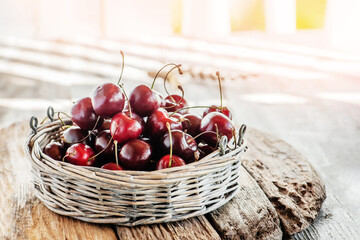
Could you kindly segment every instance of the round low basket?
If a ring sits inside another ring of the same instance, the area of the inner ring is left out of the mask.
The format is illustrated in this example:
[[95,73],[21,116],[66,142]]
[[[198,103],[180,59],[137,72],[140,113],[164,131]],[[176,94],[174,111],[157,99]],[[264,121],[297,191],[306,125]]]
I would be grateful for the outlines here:
[[[218,208],[228,202],[236,193],[238,189],[239,168],[241,164],[240,157],[245,148],[246,142],[243,138],[246,128],[244,124],[240,129],[237,143],[231,142],[227,143],[226,138],[221,139],[219,149],[196,162],[183,166],[148,172],[144,171],[113,171],[92,167],[75,166],[69,163],[55,160],[43,153],[44,146],[51,141],[56,141],[60,139],[62,122],[56,120],[37,127],[37,120],[32,119],[31,125],[33,129],[26,140],[25,151],[32,164],[32,174],[36,196],[51,210],[56,213],[68,216],[88,222],[112,224],[130,226],[176,221],[205,214]],[[227,145],[237,146],[230,151]],[[71,124],[71,120],[62,120],[67,124]]]

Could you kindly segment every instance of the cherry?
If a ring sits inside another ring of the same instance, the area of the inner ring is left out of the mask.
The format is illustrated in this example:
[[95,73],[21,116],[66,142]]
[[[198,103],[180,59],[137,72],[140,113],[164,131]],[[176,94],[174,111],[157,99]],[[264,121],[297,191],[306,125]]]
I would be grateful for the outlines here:
[[198,149],[200,153],[200,159],[201,159],[214,151],[215,151],[215,148],[212,147],[206,144],[199,144],[198,147]]
[[[197,144],[193,137],[186,133],[180,130],[172,130],[171,132],[173,153],[183,159],[188,163],[192,162],[196,160],[197,160],[195,155],[197,151]],[[160,142],[160,146],[163,152],[169,152],[170,148],[170,133],[166,133],[161,139]]]
[[171,129],[175,129],[182,130],[182,125],[176,118],[170,117],[168,116],[168,112],[164,109],[160,108],[156,110],[148,117],[146,125],[146,129],[149,136],[155,141],[159,139],[167,132],[166,123],[169,123]]
[[211,112],[218,112],[223,114],[229,118],[230,119],[232,119],[232,114],[228,108],[226,107],[219,107],[222,109],[216,108],[214,108],[218,106],[212,105],[211,105],[211,107],[205,110],[203,114],[203,118],[204,117]]
[[213,108],[211,108],[211,107],[204,111],[203,116],[204,117],[211,112],[219,112],[225,115],[230,119],[232,119],[232,115],[230,111],[227,107],[223,107],[222,102],[222,90],[220,74],[221,73],[217,72],[216,73],[218,79],[220,95],[220,106],[219,108],[215,108],[218,106],[212,105]]
[[141,116],[142,117],[148,116],[153,112],[160,107],[161,101],[158,94],[154,93],[152,89],[151,89],[145,85],[140,85],[136,87],[135,87],[130,95],[129,101],[134,112]]
[[77,101],[73,106],[71,110],[72,120],[77,125],[82,129],[86,130],[90,130],[96,127],[97,126],[101,126],[103,120],[102,118],[98,119],[98,117],[95,113],[92,105],[91,98],[87,97]]
[[48,156],[55,160],[57,160],[61,161],[63,159],[65,151],[64,146],[64,145],[58,142],[50,142],[44,147],[43,152]]
[[140,123],[134,119],[131,118],[124,113],[117,113],[112,119],[110,130],[111,135],[112,135],[114,140],[115,140],[120,144],[121,144],[131,139],[133,139],[138,138],[141,134],[143,129]]
[[124,170],[121,166],[115,163],[111,162],[109,163],[108,163],[104,165],[101,167],[102,169],[115,170]]
[[115,151],[115,146],[113,142],[109,143],[111,141],[112,141],[111,137],[110,130],[105,130],[101,132],[96,136],[94,147],[95,145],[95,150],[97,153],[102,152],[101,154],[105,155],[108,157],[114,157]]
[[66,161],[75,165],[86,166],[93,166],[95,163],[96,159],[92,157],[96,154],[95,153],[89,146],[82,143],[78,143],[69,147],[66,152],[65,159]]
[[181,96],[174,94],[175,95],[170,95],[165,98],[165,103],[166,103],[165,107],[168,112],[174,112],[178,110],[179,110],[178,113],[183,114],[185,114],[189,112],[189,110],[187,109],[182,109],[188,106],[188,104],[186,100]]
[[133,112],[129,113],[131,112],[128,110],[124,110],[123,113],[124,113],[131,118],[139,122],[143,128],[144,130],[145,128],[145,123],[144,119],[137,114]]
[[184,130],[185,131],[193,137],[199,134],[200,132],[199,127],[200,129],[200,124],[202,119],[200,115],[196,114],[192,114],[188,113],[190,114],[185,114],[183,117],[182,125]]
[[68,128],[64,131],[63,132],[61,138],[64,143],[65,147],[68,147],[76,143],[83,143],[89,145],[90,145],[90,141],[88,137],[88,131],[84,130],[77,126],[73,126],[69,128]]
[[201,140],[210,145],[210,146],[214,146],[217,144],[218,138],[216,133],[217,131],[220,136],[225,136],[228,138],[229,142],[233,136],[233,135],[235,128],[231,120],[223,114],[216,112],[211,112],[202,119],[200,125],[200,132],[212,131],[214,133],[208,132],[210,133],[205,133],[201,136]]
[[157,94],[160,100],[160,106],[158,107],[165,107],[166,104],[164,96],[160,93],[154,90],[152,91]]
[[119,161],[121,165],[125,167],[125,169],[136,170],[145,170],[149,164],[150,158],[152,154],[151,146],[147,143],[146,142],[139,139],[134,139],[125,143],[122,147],[119,153]]
[[110,130],[111,120],[112,119],[104,119],[103,124],[97,129],[99,133],[100,132],[104,130]]
[[91,100],[95,113],[100,116],[106,118],[110,118],[114,116],[115,114],[120,112],[123,110],[125,102],[125,97],[120,88],[120,87],[114,84],[110,83],[105,83],[105,84],[98,86],[93,93]]
[[169,156],[171,155],[165,155],[165,156],[161,158],[157,164],[156,169],[159,170],[167,168],[176,167],[186,165],[185,161],[181,158],[175,155]]

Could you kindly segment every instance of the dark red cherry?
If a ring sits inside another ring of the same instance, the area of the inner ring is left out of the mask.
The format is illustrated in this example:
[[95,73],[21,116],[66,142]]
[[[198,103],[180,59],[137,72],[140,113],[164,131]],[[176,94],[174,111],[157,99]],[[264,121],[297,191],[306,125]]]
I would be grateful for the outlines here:
[[123,170],[123,168],[119,165],[115,163],[111,162],[109,163],[108,163],[104,165],[101,167],[102,169],[115,170]]
[[[223,114],[216,112],[212,112],[208,114],[202,119],[200,126],[200,132],[210,131],[215,132],[216,132],[216,126],[217,126],[220,137],[222,136],[226,136],[228,138],[229,142],[233,136],[233,132],[235,128],[231,120]],[[217,137],[215,133],[205,133],[199,137],[202,141],[210,145],[211,146],[215,146],[217,142]]]
[[160,106],[158,107],[165,107],[166,103],[164,96],[160,93],[154,90],[152,91],[157,94],[160,100]]
[[200,125],[202,118],[197,114],[192,114],[191,113],[183,115],[183,119],[182,123],[183,129],[187,133],[194,137],[200,133]]
[[124,110],[123,113],[124,113],[131,118],[139,122],[143,128],[144,130],[145,126],[145,122],[144,119],[137,114],[133,112],[132,111],[131,115],[129,110]]
[[58,142],[49,142],[44,148],[43,152],[48,156],[54,159],[55,160],[59,160],[60,162],[63,158],[65,154],[65,150],[64,145]]
[[175,129],[182,130],[182,126],[180,122],[175,118],[171,117],[169,117],[168,112],[164,109],[160,108],[156,110],[148,117],[146,124],[146,126],[147,134],[155,141],[159,139],[168,131],[166,125],[167,121],[170,125],[170,129]]
[[100,132],[104,130],[110,130],[111,120],[112,119],[104,119],[103,124],[97,129],[99,133]]
[[[95,145],[95,150],[97,153],[101,152],[101,155],[105,155],[108,157],[114,157],[115,151],[115,146],[111,138],[110,130],[105,130],[101,132],[96,136],[94,147]],[[111,143],[108,142],[112,141],[111,142]]]
[[160,107],[161,101],[158,95],[159,94],[154,93],[150,88],[145,85],[140,85],[136,87],[135,87],[132,92],[129,99],[131,107],[135,113],[136,113],[142,117],[148,116],[154,111]]
[[90,141],[88,135],[89,132],[80,128],[81,127],[75,126],[71,126],[73,127],[68,128],[64,131],[63,132],[61,138],[64,143],[65,147],[68,147],[76,143],[83,143],[89,145],[90,145]]
[[82,143],[78,143],[69,147],[66,152],[65,159],[66,161],[75,165],[86,166],[93,166],[95,162],[95,158],[91,158],[95,155],[95,152],[89,146]]
[[125,143],[122,147],[119,153],[119,162],[125,169],[134,170],[145,170],[147,167],[149,163],[152,152],[151,150],[151,146],[147,143],[146,142],[139,139],[134,139]]
[[183,122],[184,120],[184,118],[182,114],[178,113],[174,113],[173,112],[172,117],[177,119],[178,121],[179,122]]
[[[203,116],[204,117],[211,112],[218,112],[223,114],[229,118],[231,121],[232,119],[232,114],[228,108],[226,107],[222,107],[220,110],[218,106],[212,105],[210,105],[212,106],[204,111]],[[210,108],[212,107],[216,107],[214,108]]]
[[211,153],[215,151],[215,148],[212,147],[206,144],[202,144],[202,143],[198,145],[198,149],[200,153],[200,159],[201,159]]
[[178,95],[170,95],[165,98],[165,107],[168,112],[174,112],[180,109],[181,109],[178,113],[183,114],[185,114],[189,112],[189,110],[187,109],[182,109],[183,108],[188,106],[187,102],[185,99]]
[[115,140],[120,144],[121,144],[129,140],[138,138],[141,135],[142,131],[142,127],[140,123],[134,119],[131,118],[124,113],[117,113],[112,119],[110,130],[111,134],[112,135],[114,140]]
[[[91,99],[89,97],[78,100],[75,104],[74,104],[71,110],[72,120],[77,125],[82,129],[86,130],[90,130],[94,128],[97,121],[98,115],[95,114],[92,104]],[[103,119],[101,118],[98,122],[98,126],[101,126]]]
[[110,83],[105,83],[105,84],[98,86],[93,93],[91,99],[94,111],[98,115],[105,118],[110,118],[114,116],[115,114],[120,112],[123,110],[125,102],[125,97],[120,87],[114,84]]
[[[173,154],[177,155],[188,163],[192,162],[196,160],[195,154],[197,150],[197,144],[193,137],[188,134],[187,134],[180,130],[172,130],[171,132],[172,140]],[[160,146],[162,150],[163,153],[168,153],[170,150],[170,137],[169,133],[167,133],[161,138],[160,142]]]
[[166,155],[160,159],[157,164],[156,169],[159,170],[167,168],[176,167],[186,165],[185,161],[179,157],[173,154],[170,161],[170,155]]

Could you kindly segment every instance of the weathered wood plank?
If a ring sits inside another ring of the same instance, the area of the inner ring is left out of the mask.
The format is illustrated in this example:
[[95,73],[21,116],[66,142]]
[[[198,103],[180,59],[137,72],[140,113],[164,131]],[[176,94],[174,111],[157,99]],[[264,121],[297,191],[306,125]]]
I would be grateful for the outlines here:
[[177,240],[207,240],[209,239],[214,240],[221,239],[217,232],[214,229],[205,217],[203,216],[177,222],[173,222],[164,224],[159,224],[131,227],[133,228],[117,226],[117,231],[119,239],[124,240],[140,239],[149,240],[157,239],[172,240],[172,239]]
[[285,231],[291,235],[301,231],[308,227],[316,218],[323,202],[326,197],[324,184],[308,161],[298,152],[292,147],[283,141],[277,138],[255,130],[250,130],[248,133],[248,141],[249,151],[244,156],[243,161],[243,165],[256,180],[276,209],[278,213]]
[[29,128],[27,123],[21,124],[14,124],[7,128],[0,130],[1,139],[0,144],[0,205],[1,212],[0,217],[0,239],[100,239],[116,240],[117,238],[113,229],[108,226],[85,223],[71,218],[58,215],[49,210],[35,198],[32,192],[32,187],[30,173],[30,164],[25,158],[22,148]]
[[276,239],[282,239],[282,233],[278,216],[275,209],[264,193],[255,181],[244,168],[241,168],[239,178],[240,189],[238,194],[228,203],[220,208],[208,214],[207,217],[215,228],[220,234],[222,239],[267,239],[271,240]]

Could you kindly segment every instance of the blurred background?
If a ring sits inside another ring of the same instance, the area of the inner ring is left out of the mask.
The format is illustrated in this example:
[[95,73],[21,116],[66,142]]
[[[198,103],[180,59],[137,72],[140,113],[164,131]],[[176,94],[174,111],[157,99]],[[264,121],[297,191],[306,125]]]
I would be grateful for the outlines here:
[[[26,121],[33,115],[43,118],[49,104],[57,110],[69,111],[73,101],[81,97],[90,96],[95,86],[105,82],[115,82],[120,74],[121,64],[120,50],[125,52],[124,84],[128,90],[140,83],[150,83],[157,70],[168,62],[181,63],[185,74],[181,76],[174,75],[171,81],[181,83],[185,90],[185,97],[194,104],[219,104],[219,95],[215,72],[222,72],[225,102],[233,111],[237,124],[243,123],[279,137],[292,144],[310,160],[323,177],[329,192],[335,194],[338,201],[349,215],[358,221],[360,217],[360,136],[360,1],[356,0],[156,0],[149,1],[140,0],[0,0],[0,127],[6,127],[15,122]],[[158,81],[155,89],[162,91],[162,82]]]

